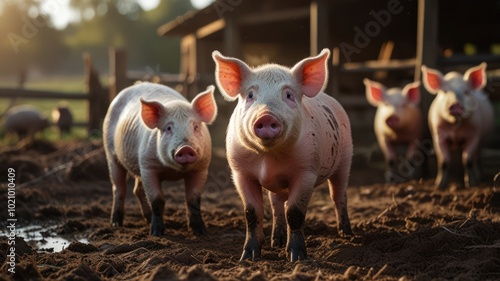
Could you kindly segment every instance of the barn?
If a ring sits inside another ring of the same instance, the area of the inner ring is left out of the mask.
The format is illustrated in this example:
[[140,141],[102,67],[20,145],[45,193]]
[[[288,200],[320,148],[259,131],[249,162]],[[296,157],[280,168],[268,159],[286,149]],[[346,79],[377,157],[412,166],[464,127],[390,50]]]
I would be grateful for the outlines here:
[[[484,61],[488,63],[489,82],[486,89],[495,103],[498,117],[500,94],[500,31],[500,5],[500,1],[437,0],[292,0],[288,1],[268,0],[218,0],[201,10],[189,12],[159,27],[157,31],[160,36],[181,38],[181,76],[184,80],[186,94],[190,96],[214,82],[214,64],[211,58],[212,50],[219,50],[225,55],[239,57],[251,65],[272,62],[290,66],[306,56],[318,54],[321,49],[327,48],[332,51],[329,82],[326,92],[339,100],[347,109],[351,117],[353,129],[363,131],[372,126],[372,119],[375,111],[365,100],[362,79],[366,77],[383,83],[389,87],[400,86],[414,80],[420,80],[420,66],[426,65],[446,72],[452,70],[462,71]],[[426,112],[433,97],[422,88],[422,108]],[[496,139],[499,134],[499,121],[497,116]]]

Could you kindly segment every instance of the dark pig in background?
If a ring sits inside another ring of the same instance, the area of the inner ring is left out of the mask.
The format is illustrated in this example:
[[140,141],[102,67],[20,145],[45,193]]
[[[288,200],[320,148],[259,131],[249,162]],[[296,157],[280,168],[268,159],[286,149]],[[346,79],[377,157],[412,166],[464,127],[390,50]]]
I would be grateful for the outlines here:
[[37,108],[33,106],[29,105],[20,105],[11,107],[5,114],[4,119],[3,128],[5,135],[17,135],[19,140],[27,138],[28,139],[32,139],[35,134],[42,131],[50,125],[50,123],[46,116]]
[[52,110],[51,116],[52,114],[52,123],[58,127],[60,134],[61,138],[63,134],[70,135],[73,124],[73,115],[71,111],[68,106],[64,103],[62,103],[58,105]]

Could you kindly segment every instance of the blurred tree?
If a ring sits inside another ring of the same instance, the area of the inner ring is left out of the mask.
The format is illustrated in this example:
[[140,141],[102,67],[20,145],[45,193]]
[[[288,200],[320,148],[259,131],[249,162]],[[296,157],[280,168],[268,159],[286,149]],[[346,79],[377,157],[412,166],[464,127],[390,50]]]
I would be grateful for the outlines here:
[[124,48],[127,52],[129,69],[149,71],[179,72],[179,40],[174,39],[160,38],[155,31],[159,26],[192,9],[191,1],[181,0],[164,0],[154,9],[146,12],[141,9],[136,0],[109,0],[105,1],[89,0],[71,0],[72,7],[78,10],[83,20],[70,31],[68,30],[66,43],[74,50],[83,51],[90,51],[98,68],[107,70],[108,47],[117,47]]
[[153,9],[142,14],[139,19],[144,27],[144,32],[140,32],[143,42],[150,42],[148,45],[148,51],[144,52],[144,61],[149,68],[153,68],[157,71],[175,73],[179,73],[180,59],[180,39],[162,37],[158,37],[157,30],[158,27],[193,9],[193,7],[190,1],[182,0],[161,0],[157,8]]
[[128,68],[153,72],[158,71],[175,73],[179,71],[179,39],[161,38],[157,35],[156,31],[159,26],[192,9],[191,1],[182,0],[161,0],[157,8],[144,12],[136,0],[70,0],[71,8],[78,13],[80,21],[69,24],[64,30],[58,30],[54,28],[42,9],[42,2],[38,0],[13,0],[0,2],[0,56],[2,60],[0,67],[0,75],[9,74],[16,74],[27,68],[31,69],[35,68],[47,72],[56,71],[60,73],[74,73],[83,71],[81,56],[82,52],[87,51],[91,54],[96,66],[102,73],[106,73],[108,69],[108,47],[118,47],[126,49],[128,56]]
[[80,18],[85,19],[89,19],[96,15],[102,16],[106,14],[110,7],[112,7],[118,11],[119,13],[128,17],[133,20],[138,18],[142,11],[139,5],[136,0],[70,0],[70,5],[77,10],[80,14]]
[[15,74],[28,69],[36,69],[43,72],[51,71],[58,66],[58,62],[63,61],[68,53],[68,50],[63,42],[62,34],[51,26],[49,19],[40,12],[39,2],[30,0],[23,0],[19,1],[8,1],[3,4],[0,13],[1,24],[0,25],[0,57],[2,57],[2,62],[0,65],[0,74]]

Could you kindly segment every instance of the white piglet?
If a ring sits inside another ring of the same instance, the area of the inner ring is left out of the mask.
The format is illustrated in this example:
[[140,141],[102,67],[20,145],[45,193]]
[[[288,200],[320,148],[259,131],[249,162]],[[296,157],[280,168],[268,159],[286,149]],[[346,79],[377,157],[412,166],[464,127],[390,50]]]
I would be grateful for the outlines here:
[[350,124],[347,114],[340,104],[333,98],[322,92],[326,85],[328,75],[327,68],[327,60],[330,53],[326,48],[317,56],[307,58],[299,62],[292,69],[274,64],[263,65],[253,69],[239,59],[222,56],[219,52],[215,51],[213,57],[216,63],[216,80],[222,94],[229,100],[239,100],[231,117],[226,138],[227,157],[236,187],[243,202],[247,226],[247,235],[241,259],[259,259],[264,241],[263,220],[263,188],[269,191],[273,217],[272,248],[285,246],[291,262],[307,258],[304,233],[305,219],[308,204],[315,186],[328,181],[331,198],[335,205],[338,232],[342,235],[352,235],[347,209],[347,198],[346,193],[353,152]]
[[[387,89],[384,85],[368,79],[364,79],[364,83],[366,87],[366,97],[369,103],[377,108],[374,123],[374,129],[378,143],[384,155],[388,169],[386,176],[387,182],[399,181],[407,176],[407,171],[398,171],[397,166],[397,160],[404,161],[411,160],[414,156],[418,149],[419,138],[421,137],[423,124],[421,111],[418,106],[420,99],[420,82],[414,82],[406,85],[403,89],[399,88],[393,88]],[[406,146],[406,150],[405,159],[398,159],[397,150],[397,145],[402,145]]]
[[146,82],[134,85],[121,91],[110,105],[104,121],[104,145],[113,187],[113,204],[111,218],[112,225],[119,226],[123,224],[125,193],[126,195],[126,177],[128,172],[135,177],[134,193],[140,202],[143,214],[151,224],[151,235],[160,237],[164,231],[163,216],[165,201],[161,188],[161,181],[166,180],[170,181],[184,179],[186,192],[186,204],[188,216],[188,225],[196,235],[200,235],[206,232],[205,226],[200,213],[200,196],[207,178],[209,164],[211,157],[211,139],[206,124],[212,123],[216,117],[217,109],[213,94],[214,87],[210,86],[207,90],[199,94],[189,103],[181,94],[166,86]]
[[479,177],[473,168],[478,156],[478,150],[482,142],[492,128],[493,120],[493,109],[491,104],[483,90],[486,84],[486,62],[471,68],[462,75],[456,72],[449,72],[444,76],[437,70],[422,66],[423,80],[425,88],[432,94],[437,95],[430,106],[428,119],[438,163],[438,171],[435,184],[439,189],[445,189],[448,183],[451,154],[451,150],[455,147],[462,149],[462,163],[464,167],[464,183],[466,187],[479,185]]

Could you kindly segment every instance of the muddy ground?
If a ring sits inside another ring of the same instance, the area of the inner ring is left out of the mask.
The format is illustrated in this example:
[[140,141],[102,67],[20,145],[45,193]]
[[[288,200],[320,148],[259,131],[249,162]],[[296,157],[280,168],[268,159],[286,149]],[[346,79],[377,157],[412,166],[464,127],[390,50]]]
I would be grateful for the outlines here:
[[[124,227],[110,227],[109,219],[112,197],[103,151],[99,142],[79,141],[63,141],[55,144],[38,141],[29,145],[0,148],[0,171],[1,195],[0,226],[4,232],[7,226],[7,168],[16,169],[16,210],[17,226],[38,225],[53,228],[43,233],[44,237],[63,236],[70,240],[61,252],[54,252],[52,248],[35,247],[36,242],[18,236],[15,243],[17,261],[14,276],[8,273],[9,266],[6,260],[9,249],[7,236],[0,237],[0,279],[31,280],[326,280],[500,280],[500,192],[493,188],[492,173],[485,175],[486,180],[480,187],[468,189],[453,186],[445,191],[435,191],[431,179],[385,186],[380,155],[363,152],[355,155],[349,190],[349,213],[355,237],[345,239],[338,237],[333,207],[326,186],[318,186],[309,205],[305,231],[307,249],[310,259],[292,264],[288,262],[284,250],[270,247],[271,219],[269,205],[266,201],[265,225],[266,243],[263,249],[261,260],[256,262],[239,262],[245,235],[245,226],[241,203],[229,178],[229,172],[222,149],[216,150],[212,161],[209,180],[202,198],[202,212],[209,233],[204,237],[196,237],[187,230],[182,183],[171,183],[163,187],[167,202],[164,217],[166,224],[165,236],[158,238],[149,236],[149,227],[140,214],[139,206],[130,189],[127,199]],[[89,242],[76,242],[85,237]]]

